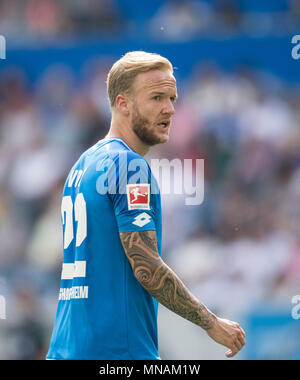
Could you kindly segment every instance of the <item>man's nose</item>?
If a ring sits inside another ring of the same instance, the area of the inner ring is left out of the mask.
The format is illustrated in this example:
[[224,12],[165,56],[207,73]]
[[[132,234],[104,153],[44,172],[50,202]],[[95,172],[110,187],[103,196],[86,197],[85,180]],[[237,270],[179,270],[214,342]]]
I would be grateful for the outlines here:
[[168,114],[172,116],[175,112],[175,110],[173,102],[169,99],[170,100],[167,100],[165,104],[164,103],[163,113]]

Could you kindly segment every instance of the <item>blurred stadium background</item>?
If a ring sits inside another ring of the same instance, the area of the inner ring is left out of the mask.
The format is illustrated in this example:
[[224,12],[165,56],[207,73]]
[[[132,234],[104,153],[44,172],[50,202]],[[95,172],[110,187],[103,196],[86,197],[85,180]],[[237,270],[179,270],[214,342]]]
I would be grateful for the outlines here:
[[[0,34],[6,37],[6,60],[0,60],[0,293],[6,297],[7,320],[0,320],[0,359],[43,359],[47,349],[56,307],[62,259],[60,213],[61,190],[67,173],[80,153],[105,135],[109,127],[110,116],[105,85],[106,74],[111,63],[130,50],[154,51],[166,56],[174,64],[180,97],[169,144],[155,148],[148,158],[205,158],[205,198],[201,206],[185,206],[181,196],[163,196],[164,229],[163,234],[163,258],[183,280],[194,294],[218,315],[240,322],[247,334],[247,344],[235,359],[300,359],[300,320],[291,318],[292,297],[300,293],[300,62],[291,58],[292,36],[300,33],[300,2],[296,0],[253,1],[249,0],[156,0],[135,2],[131,0],[0,0]],[[224,359],[225,349],[211,341],[202,330],[160,306],[159,317],[159,336],[160,352],[163,359]]]

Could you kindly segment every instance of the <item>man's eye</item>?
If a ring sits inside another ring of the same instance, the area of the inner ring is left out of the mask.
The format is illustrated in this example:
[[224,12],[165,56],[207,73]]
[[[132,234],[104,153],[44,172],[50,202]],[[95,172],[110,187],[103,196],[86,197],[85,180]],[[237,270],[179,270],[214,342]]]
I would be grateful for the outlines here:
[[158,101],[159,100],[162,98],[158,95],[156,96],[154,96],[153,99]]

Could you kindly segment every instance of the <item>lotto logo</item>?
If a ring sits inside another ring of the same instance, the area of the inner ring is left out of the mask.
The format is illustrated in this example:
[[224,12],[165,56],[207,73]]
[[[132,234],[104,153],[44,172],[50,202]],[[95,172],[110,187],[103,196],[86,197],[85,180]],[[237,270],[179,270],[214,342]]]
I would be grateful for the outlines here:
[[136,209],[150,209],[149,205],[150,203],[150,184],[138,184],[140,185],[132,184],[128,184],[127,187],[127,192],[128,208],[129,210]]
[[146,212],[145,212],[135,217],[134,222],[131,223],[134,224],[140,227],[142,227],[150,222],[151,218]]

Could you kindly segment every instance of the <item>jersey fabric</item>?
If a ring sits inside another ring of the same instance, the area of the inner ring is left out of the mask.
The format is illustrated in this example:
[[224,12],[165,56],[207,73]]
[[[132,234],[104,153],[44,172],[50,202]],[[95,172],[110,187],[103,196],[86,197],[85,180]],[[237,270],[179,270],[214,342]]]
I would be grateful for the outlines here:
[[158,302],[143,288],[134,275],[121,243],[119,232],[156,230],[158,251],[161,256],[161,204],[159,188],[148,163],[144,158],[135,152],[121,138],[107,138],[100,141],[83,153],[70,171],[63,190],[62,207],[63,239],[64,249],[62,275],[57,308],[47,359],[102,360],[160,359],[158,351],[157,324]]

